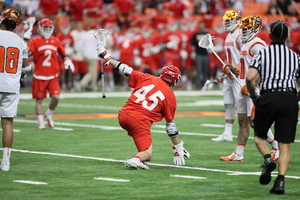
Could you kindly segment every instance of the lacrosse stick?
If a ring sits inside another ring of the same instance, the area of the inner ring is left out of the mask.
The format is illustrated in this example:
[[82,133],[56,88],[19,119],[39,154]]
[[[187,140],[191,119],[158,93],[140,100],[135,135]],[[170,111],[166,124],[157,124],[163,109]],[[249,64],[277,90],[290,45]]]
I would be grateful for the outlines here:
[[[97,31],[93,33],[93,34],[97,41],[98,46],[100,46],[105,47],[105,43],[108,35],[110,34],[109,31],[108,31],[104,29],[98,29]],[[102,59],[101,60],[101,73],[102,89],[102,97],[105,98],[106,98],[105,92],[105,88],[104,73],[104,67]]]
[[[213,49],[212,36],[209,34],[207,34],[199,41],[198,46],[199,46],[206,49],[210,49],[222,64],[224,66],[225,64],[215,51]],[[242,88],[243,86],[233,73],[230,70],[229,72],[232,76],[238,83]]]
[[[208,87],[208,85],[212,84],[213,83],[220,83],[216,80],[214,80],[210,81],[212,80],[207,80],[203,86],[201,90],[202,91],[206,91]],[[220,76],[220,80],[224,80],[222,79],[226,78],[226,75],[222,76],[224,75]]]
[[27,39],[28,40],[29,40],[32,34],[33,26],[36,20],[36,18],[34,17],[30,17],[25,21],[23,22],[24,26],[24,28],[26,31],[23,36],[23,38]]

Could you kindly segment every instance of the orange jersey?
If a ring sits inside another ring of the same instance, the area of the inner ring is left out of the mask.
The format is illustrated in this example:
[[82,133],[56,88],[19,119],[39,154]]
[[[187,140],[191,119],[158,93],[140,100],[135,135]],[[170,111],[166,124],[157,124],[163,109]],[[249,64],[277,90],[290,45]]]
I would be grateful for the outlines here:
[[58,38],[53,36],[50,37],[49,40],[45,40],[42,36],[39,36],[34,38],[29,41],[29,49],[33,57],[35,65],[34,72],[34,76],[52,77],[56,77],[60,75],[60,69],[58,60],[58,56],[57,54],[61,55],[65,55],[65,50],[63,46]]
[[164,81],[160,78],[149,74],[133,71],[130,76],[129,83],[129,87],[134,88],[128,100],[121,110],[131,116],[132,116],[140,121],[145,121],[154,122],[161,121],[163,118],[168,119],[174,119],[176,107],[176,99],[173,91],[169,85]]

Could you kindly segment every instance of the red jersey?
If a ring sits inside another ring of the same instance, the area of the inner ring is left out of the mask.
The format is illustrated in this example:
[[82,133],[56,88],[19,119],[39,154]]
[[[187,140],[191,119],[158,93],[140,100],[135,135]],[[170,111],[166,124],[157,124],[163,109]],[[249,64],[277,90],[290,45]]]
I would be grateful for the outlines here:
[[134,4],[133,0],[114,0],[113,3],[114,3],[116,7],[118,7],[119,10],[121,14],[126,15],[128,15],[130,11],[134,10]]
[[183,18],[183,14],[185,10],[189,10],[188,9],[187,5],[181,2],[173,2],[172,4],[171,2],[168,8],[168,10],[172,12],[173,13],[175,18],[178,19]]
[[39,8],[42,9],[44,14],[49,15],[57,14],[59,9],[59,1],[57,0],[40,0]]
[[[103,3],[102,1],[96,0],[85,0],[85,9],[88,9],[87,14],[88,17],[91,17],[96,18],[101,16],[102,9]],[[93,10],[88,10],[91,9]]]
[[47,40],[46,40],[41,36],[39,36],[34,38],[29,41],[29,49],[33,57],[35,65],[34,70],[34,75],[37,79],[48,80],[52,78],[57,77],[60,75],[60,69],[58,60],[58,56],[57,54],[61,55],[65,55],[65,50],[59,39],[56,37],[52,36]]
[[83,0],[70,0],[69,5],[70,13],[72,20],[78,21],[82,21],[83,19],[83,15],[84,7]]
[[119,44],[120,52],[120,60],[125,63],[129,65],[129,66],[133,66],[134,64],[134,55],[135,43],[134,39],[126,38],[121,42],[120,46]]
[[160,121],[164,118],[168,120],[174,119],[175,115],[176,107],[176,98],[173,91],[169,85],[164,81],[160,78],[149,74],[133,71],[129,78],[129,87],[134,88],[128,100],[121,110],[132,116],[137,119],[150,121],[151,123]]

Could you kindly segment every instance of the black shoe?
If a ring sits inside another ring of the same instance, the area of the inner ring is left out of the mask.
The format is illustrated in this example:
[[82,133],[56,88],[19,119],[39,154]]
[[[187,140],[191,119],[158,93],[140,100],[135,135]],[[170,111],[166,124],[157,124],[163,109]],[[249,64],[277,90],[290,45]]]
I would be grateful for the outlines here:
[[279,194],[284,194],[285,190],[284,189],[284,181],[277,181],[277,179],[274,183],[274,185],[272,189],[271,188],[270,193]]
[[276,164],[274,160],[270,157],[271,158],[267,158],[264,163],[264,167],[260,176],[260,181],[259,179],[260,184],[264,185],[268,184],[271,180],[271,172],[276,168]]

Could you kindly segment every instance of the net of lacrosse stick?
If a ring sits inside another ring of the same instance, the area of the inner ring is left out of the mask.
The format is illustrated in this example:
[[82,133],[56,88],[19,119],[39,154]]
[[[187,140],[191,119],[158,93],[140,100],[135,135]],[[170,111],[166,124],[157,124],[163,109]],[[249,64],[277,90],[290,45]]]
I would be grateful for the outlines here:
[[[214,50],[213,47],[214,46],[212,41],[213,39],[213,37],[209,34],[207,34],[199,41],[198,46],[199,46],[206,49],[210,49],[222,64],[224,67],[225,63],[224,62],[218,55]],[[229,72],[232,76],[238,83],[242,88],[243,86],[233,73],[230,70]]]
[[[97,41],[98,46],[105,47],[106,40],[108,35],[110,34],[108,30],[104,29],[99,29],[97,30],[93,33],[93,34]],[[103,92],[102,97],[105,98],[106,98],[105,92],[105,88],[104,71],[104,67],[102,59],[101,62],[101,76],[102,90],[102,94]]]
[[[215,83],[220,83],[216,80],[207,80],[203,86],[201,90],[202,91],[206,91],[209,85]],[[220,80],[224,80],[222,79],[226,78],[226,75],[222,76],[220,76]]]

